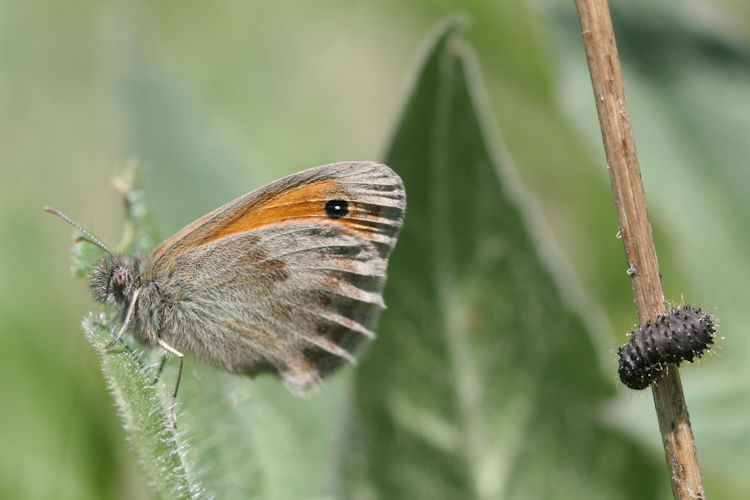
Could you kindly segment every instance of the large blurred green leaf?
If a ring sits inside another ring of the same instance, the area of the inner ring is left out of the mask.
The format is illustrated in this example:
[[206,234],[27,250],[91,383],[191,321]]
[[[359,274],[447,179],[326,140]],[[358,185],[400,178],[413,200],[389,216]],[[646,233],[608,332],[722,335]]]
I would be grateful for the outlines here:
[[481,118],[484,108],[478,75],[471,49],[456,36],[454,22],[440,28],[428,49],[385,160],[403,177],[408,195],[407,221],[390,264],[386,299],[390,309],[383,315],[378,338],[357,370],[351,412],[339,459],[339,487],[346,498],[652,498],[656,489],[653,461],[629,441],[603,426],[596,418],[597,405],[613,393],[613,383],[601,373],[595,351],[580,314],[567,305],[537,247],[542,242],[529,235],[511,165],[492,153]]

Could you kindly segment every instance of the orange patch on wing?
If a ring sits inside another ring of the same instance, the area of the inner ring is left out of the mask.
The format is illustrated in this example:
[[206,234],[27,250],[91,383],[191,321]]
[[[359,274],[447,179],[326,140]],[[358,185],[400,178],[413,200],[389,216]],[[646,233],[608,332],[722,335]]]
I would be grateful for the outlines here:
[[[195,244],[200,245],[234,234],[253,230],[272,224],[294,219],[303,219],[307,218],[320,219],[343,224],[357,231],[371,233],[371,228],[364,226],[355,219],[349,219],[345,216],[340,219],[333,219],[327,216],[324,208],[327,201],[338,199],[348,199],[347,195],[342,191],[340,183],[333,181],[324,181],[298,188],[270,199],[265,203],[257,205],[216,227],[216,229]],[[348,201],[351,209],[355,208],[355,203]]]

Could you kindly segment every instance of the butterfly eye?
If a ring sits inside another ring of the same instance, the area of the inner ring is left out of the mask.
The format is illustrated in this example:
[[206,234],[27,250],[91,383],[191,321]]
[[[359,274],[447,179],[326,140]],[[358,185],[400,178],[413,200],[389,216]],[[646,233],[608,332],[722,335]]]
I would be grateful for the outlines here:
[[349,213],[348,202],[344,200],[329,200],[325,205],[325,211],[328,216],[333,219],[337,219],[343,217]]
[[116,288],[122,288],[126,285],[128,276],[127,272],[124,268],[120,267],[113,272],[111,279],[112,286]]

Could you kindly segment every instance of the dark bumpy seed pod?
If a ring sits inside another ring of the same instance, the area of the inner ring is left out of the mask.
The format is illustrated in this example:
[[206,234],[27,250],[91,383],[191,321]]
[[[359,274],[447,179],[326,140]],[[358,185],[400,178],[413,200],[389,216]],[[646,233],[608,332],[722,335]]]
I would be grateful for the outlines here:
[[715,338],[715,330],[713,322],[709,315],[688,305],[680,309],[675,308],[665,315],[658,317],[655,322],[649,322],[638,330],[631,332],[630,342],[622,346],[618,352],[620,357],[619,368],[620,379],[629,388],[638,390],[647,388],[666,368],[670,364],[678,364],[684,360],[692,362],[694,358],[700,357],[705,350],[709,349]]

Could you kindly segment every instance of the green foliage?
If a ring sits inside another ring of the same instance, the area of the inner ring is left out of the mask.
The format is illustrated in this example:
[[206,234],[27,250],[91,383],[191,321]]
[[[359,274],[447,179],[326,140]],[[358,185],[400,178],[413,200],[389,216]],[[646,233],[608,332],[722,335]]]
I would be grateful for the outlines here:
[[106,349],[106,345],[112,340],[109,330],[106,326],[103,315],[97,318],[90,314],[82,323],[85,335],[100,357],[102,370],[118,409],[131,444],[137,456],[153,498],[174,499],[198,499],[203,494],[200,484],[196,482],[185,460],[185,442],[173,428],[171,418],[164,408],[153,384],[154,372],[143,368],[139,359],[127,348],[121,345]]
[[114,180],[115,187],[121,196],[123,203],[126,224],[118,250],[124,254],[140,253],[144,254],[152,250],[159,242],[158,232],[151,207],[147,199],[142,170],[137,160],[131,159],[123,167]]

